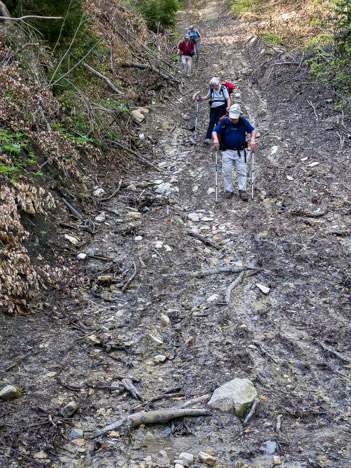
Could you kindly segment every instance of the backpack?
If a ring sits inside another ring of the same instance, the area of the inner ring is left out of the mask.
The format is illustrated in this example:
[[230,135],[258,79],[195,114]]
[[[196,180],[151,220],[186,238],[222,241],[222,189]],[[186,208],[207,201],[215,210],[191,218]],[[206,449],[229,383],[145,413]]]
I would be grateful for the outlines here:
[[[222,150],[223,151],[227,149],[226,147],[222,141],[222,136],[225,129],[227,125],[226,122],[223,122],[222,125],[221,133],[218,133],[218,138],[220,145],[220,150]],[[221,117],[220,118],[218,122],[218,123],[223,120],[229,118],[227,117],[229,116],[225,115]],[[242,148],[239,150],[247,148],[248,146],[247,142],[246,141]],[[239,123],[243,125],[243,124],[241,116],[240,115],[238,124]]]
[[[224,89],[227,89],[228,95],[230,95],[232,94],[235,87],[234,86],[231,82],[227,81],[220,81],[219,86],[220,84],[219,92],[222,92],[223,96],[224,94]],[[211,98],[213,93],[213,88],[210,85]],[[210,98],[209,103],[211,105],[213,101],[214,100]]]

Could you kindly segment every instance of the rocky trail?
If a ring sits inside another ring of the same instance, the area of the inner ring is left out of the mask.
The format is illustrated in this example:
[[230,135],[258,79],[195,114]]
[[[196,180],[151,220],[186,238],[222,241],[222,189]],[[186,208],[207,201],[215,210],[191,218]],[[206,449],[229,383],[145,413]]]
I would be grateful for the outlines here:
[[[178,14],[178,29],[181,35],[192,22],[205,37],[200,59],[191,78],[183,79],[178,95],[163,97],[163,102],[140,129],[146,141],[153,143],[155,170],[141,171],[131,179],[124,180],[118,193],[100,206],[105,215],[99,231],[82,251],[89,256],[84,262],[90,281],[77,290],[77,300],[54,308],[47,302],[46,324],[34,317],[16,317],[2,330],[10,345],[5,367],[7,378],[16,379],[24,390],[23,396],[7,406],[12,411],[3,418],[18,443],[18,450],[9,448],[3,439],[1,466],[110,467],[203,467],[351,467],[350,382],[351,357],[350,338],[350,296],[349,257],[351,250],[351,179],[348,169],[351,131],[340,110],[335,112],[332,93],[309,82],[297,52],[261,45],[255,33],[254,25],[235,19],[224,1],[216,0],[194,4]],[[215,203],[214,153],[203,141],[208,121],[208,103],[200,103],[198,139],[190,129],[195,123],[195,104],[190,97],[199,89],[204,96],[212,75],[228,79],[236,85],[231,102],[240,102],[247,119],[258,128],[255,197],[245,204],[237,197],[224,199],[219,167],[219,203]],[[207,402],[215,389],[236,378],[251,380],[258,394],[255,410],[247,422],[230,412],[211,409],[209,415],[171,419],[165,423],[132,427],[123,425],[94,438],[96,431],[139,410],[208,409]],[[34,351],[17,363],[18,347]],[[28,451],[23,453],[21,439],[27,440]],[[74,405],[61,411],[69,402],[77,402],[78,410]]]

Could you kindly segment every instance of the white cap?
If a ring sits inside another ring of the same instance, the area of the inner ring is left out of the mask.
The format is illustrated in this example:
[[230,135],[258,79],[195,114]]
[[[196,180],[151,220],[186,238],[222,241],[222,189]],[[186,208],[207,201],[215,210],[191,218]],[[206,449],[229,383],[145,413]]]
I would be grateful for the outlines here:
[[241,113],[241,109],[239,104],[234,104],[230,107],[229,112],[229,118],[231,118],[236,119],[240,117]]

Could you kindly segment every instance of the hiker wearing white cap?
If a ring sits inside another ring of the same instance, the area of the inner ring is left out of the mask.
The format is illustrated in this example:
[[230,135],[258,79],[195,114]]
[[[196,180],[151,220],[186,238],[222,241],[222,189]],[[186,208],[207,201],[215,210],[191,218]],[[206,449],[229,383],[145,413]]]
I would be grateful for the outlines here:
[[187,33],[190,37],[190,40],[194,43],[197,56],[196,60],[194,55],[194,61],[198,61],[199,59],[199,54],[200,44],[202,45],[203,43],[202,38],[200,32],[196,29],[194,25],[190,25]]
[[237,171],[238,181],[239,197],[244,201],[248,201],[248,196],[246,190],[247,175],[246,158],[246,150],[247,146],[246,139],[246,133],[251,133],[251,139],[250,146],[254,152],[256,145],[255,139],[256,135],[256,131],[252,125],[243,117],[241,117],[241,110],[239,104],[233,104],[229,111],[229,118],[225,118],[221,120],[212,133],[213,143],[216,150],[222,149],[222,173],[225,197],[230,199],[233,194],[233,184],[232,173],[233,165],[235,165]]
[[220,85],[220,79],[214,76],[209,83],[210,87],[207,95],[202,97],[198,96],[197,100],[210,100],[210,120],[205,139],[205,144],[211,144],[212,141],[211,138],[213,128],[218,122],[220,118],[226,114],[230,107],[230,97],[227,89],[225,85]]
[[195,49],[194,43],[190,41],[190,36],[185,33],[184,40],[180,41],[178,45],[177,54],[181,55],[182,67],[182,74],[190,77],[191,73],[192,61],[192,57],[197,57]]

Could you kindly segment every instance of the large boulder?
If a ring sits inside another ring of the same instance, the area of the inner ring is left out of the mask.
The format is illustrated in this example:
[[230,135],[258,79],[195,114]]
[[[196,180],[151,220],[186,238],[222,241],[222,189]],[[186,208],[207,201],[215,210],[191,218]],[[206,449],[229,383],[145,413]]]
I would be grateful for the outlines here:
[[239,417],[243,416],[245,412],[253,403],[257,396],[257,392],[252,382],[246,378],[243,379],[235,378],[215,390],[208,404],[209,407],[225,412],[234,412]]

